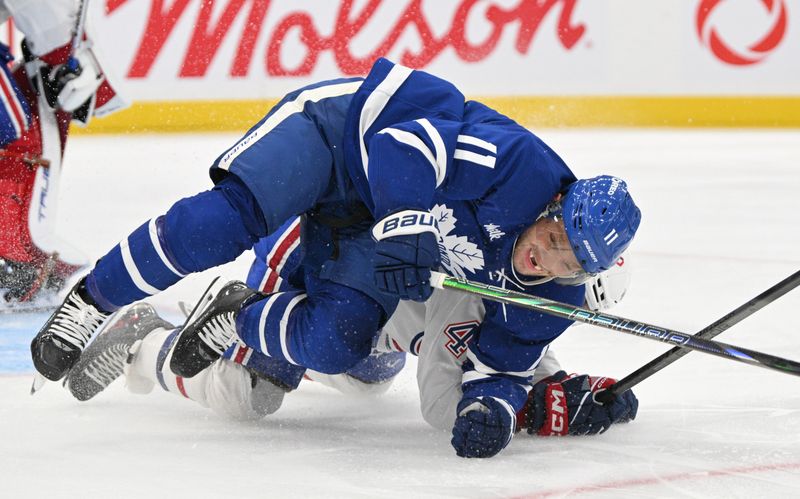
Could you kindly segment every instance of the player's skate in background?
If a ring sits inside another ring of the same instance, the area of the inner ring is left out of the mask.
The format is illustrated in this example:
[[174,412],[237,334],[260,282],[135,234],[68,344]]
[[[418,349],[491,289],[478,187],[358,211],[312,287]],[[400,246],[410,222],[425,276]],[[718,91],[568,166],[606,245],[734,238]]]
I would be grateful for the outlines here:
[[93,51],[91,37],[84,34],[77,47],[72,39],[75,33],[78,3],[68,0],[0,1],[0,17],[4,22],[10,15],[25,37],[21,42],[22,59],[15,62],[8,46],[0,44],[0,85],[4,97],[0,106],[0,235],[0,291],[3,304],[20,311],[33,302],[54,305],[55,295],[72,275],[89,264],[87,257],[70,243],[62,239],[56,231],[58,191],[62,174],[62,162],[71,123],[87,124],[93,116],[103,116],[124,107],[124,103],[112,88]]

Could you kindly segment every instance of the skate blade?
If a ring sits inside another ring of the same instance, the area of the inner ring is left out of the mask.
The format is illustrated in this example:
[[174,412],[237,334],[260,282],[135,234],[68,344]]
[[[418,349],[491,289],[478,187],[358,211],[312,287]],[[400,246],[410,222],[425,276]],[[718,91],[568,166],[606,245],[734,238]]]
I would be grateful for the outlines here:
[[[211,282],[192,310],[188,313],[184,324],[189,324],[201,310],[203,310],[207,304],[213,300],[215,295],[212,291],[217,283],[220,282],[221,277],[217,275]],[[184,315],[186,312],[184,309],[183,311]]]
[[46,384],[47,380],[44,376],[37,372],[34,376],[32,384],[30,391],[30,395],[33,395],[39,391]]
[[178,303],[178,307],[181,313],[184,317],[184,320],[189,318],[191,314],[192,310],[192,305],[184,301],[179,301]]

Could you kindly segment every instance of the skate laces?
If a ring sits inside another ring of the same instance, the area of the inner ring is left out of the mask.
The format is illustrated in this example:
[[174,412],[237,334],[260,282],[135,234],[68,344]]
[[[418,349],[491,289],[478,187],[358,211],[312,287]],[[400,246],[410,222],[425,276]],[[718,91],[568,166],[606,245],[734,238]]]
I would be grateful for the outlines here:
[[54,335],[82,350],[96,330],[100,327],[108,315],[99,311],[92,305],[86,303],[80,296],[77,291],[73,291],[58,311],[51,326],[51,330]]
[[123,366],[128,354],[128,347],[123,344],[114,344],[103,352],[86,367],[85,372],[86,376],[105,388],[119,377],[123,370]]
[[236,331],[235,326],[235,312],[232,311],[216,315],[210,319],[202,327],[198,335],[210,348],[220,355],[222,355],[235,335]]

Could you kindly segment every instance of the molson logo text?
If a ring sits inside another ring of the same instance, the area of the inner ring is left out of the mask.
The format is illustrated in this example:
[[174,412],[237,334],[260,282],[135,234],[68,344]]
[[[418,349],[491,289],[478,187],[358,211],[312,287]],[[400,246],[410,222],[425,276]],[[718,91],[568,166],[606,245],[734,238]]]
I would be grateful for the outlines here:
[[[200,1],[199,13],[192,23],[193,28],[179,73],[179,77],[201,77],[206,74],[213,59],[227,36],[238,36],[238,45],[228,73],[234,77],[247,77],[258,41],[266,39],[266,54],[262,62],[265,73],[271,76],[305,76],[311,74],[323,52],[330,52],[343,75],[361,75],[367,72],[375,58],[389,53],[399,42],[401,36],[411,33],[418,38],[420,47],[403,51],[397,62],[410,67],[423,68],[445,49],[452,48],[457,57],[466,62],[480,61],[492,54],[506,28],[516,30],[515,49],[524,55],[528,52],[543,20],[549,14],[558,15],[556,36],[563,47],[569,50],[583,37],[586,28],[584,24],[573,22],[572,15],[578,0],[522,0],[513,6],[488,4],[483,0],[464,0],[456,5],[449,19],[430,19],[422,7],[423,0],[407,0],[401,14],[382,24],[380,35],[371,37],[371,42],[358,41],[357,52],[363,56],[354,55],[354,40],[374,17],[385,0],[360,1],[341,0],[334,17],[316,15],[307,9],[284,10],[265,38],[262,33],[268,13],[278,0],[152,0],[142,40],[126,76],[133,78],[146,77],[177,24],[188,15],[187,7]],[[282,45],[287,36],[299,37],[305,53],[300,62],[287,68],[282,61]],[[129,0],[106,0],[106,14],[110,16]],[[476,41],[467,34],[468,19],[471,30],[477,22],[483,25],[481,40]],[[231,33],[235,21],[242,15],[247,18],[239,33]],[[442,32],[443,23],[447,24],[445,34],[436,36]],[[372,33],[377,24],[370,25]]]
[[[785,35],[787,24],[787,11],[784,0],[760,0],[760,2],[770,15],[771,25],[767,27],[763,36],[747,47],[733,47],[724,37],[725,26],[719,26],[714,22],[712,13],[721,5],[726,3],[721,0],[702,0],[699,5],[696,22],[697,33],[704,45],[708,46],[712,52],[719,60],[732,65],[751,65],[762,61],[771,51],[777,47]],[[743,5],[743,0],[727,1],[728,6]]]

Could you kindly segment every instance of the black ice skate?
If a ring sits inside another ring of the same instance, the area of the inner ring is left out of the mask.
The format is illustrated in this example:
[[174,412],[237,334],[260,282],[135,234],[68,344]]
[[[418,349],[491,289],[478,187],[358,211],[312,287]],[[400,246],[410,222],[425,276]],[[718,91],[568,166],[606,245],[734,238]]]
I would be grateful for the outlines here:
[[[216,295],[205,295],[187,320],[174,347],[169,367],[175,375],[187,378],[191,378],[218,360],[236,336],[235,322],[238,312],[255,296],[264,296],[238,281],[231,281],[222,287]],[[208,304],[204,309],[201,304],[208,300]]]
[[86,349],[70,372],[66,380],[66,385],[75,398],[81,401],[89,400],[102,391],[122,374],[131,346],[138,340],[142,339],[157,328],[174,329],[173,325],[159,317],[153,307],[145,303],[140,303],[133,306],[111,323],[103,331]]
[[70,291],[64,301],[54,312],[33,340],[31,344],[31,353],[34,366],[39,373],[49,380],[56,381],[62,378],[78,360],[90,338],[102,325],[110,314],[100,311],[85,290],[85,278],[79,281]]

